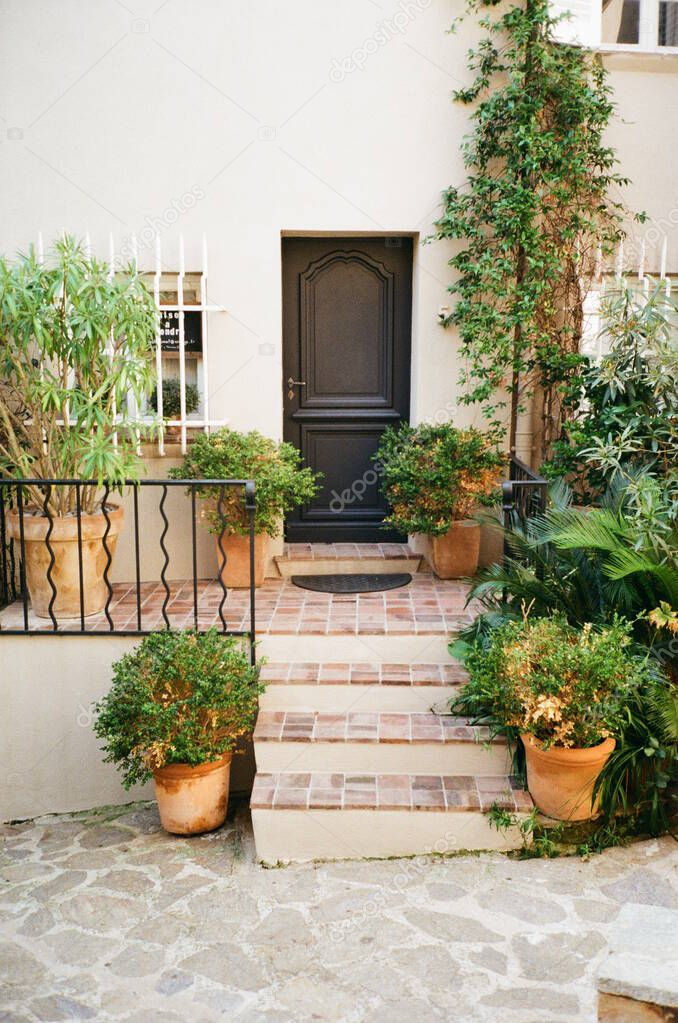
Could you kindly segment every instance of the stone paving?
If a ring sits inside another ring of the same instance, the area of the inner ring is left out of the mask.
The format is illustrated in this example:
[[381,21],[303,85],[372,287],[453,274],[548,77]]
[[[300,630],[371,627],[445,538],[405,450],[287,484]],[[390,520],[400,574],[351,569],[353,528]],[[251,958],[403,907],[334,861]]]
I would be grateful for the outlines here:
[[678,847],[671,837],[611,850],[586,862],[578,858],[518,861],[498,855],[324,864],[264,870],[255,861],[248,811],[241,807],[220,832],[194,839],[175,839],[161,832],[154,805],[138,804],[83,814],[48,817],[3,828],[0,915],[0,1020],[6,1023],[87,1019],[136,1023],[206,1023],[224,1018],[242,1023],[341,1021],[352,1023],[429,1023],[433,1021],[498,1021],[505,1023],[593,1023],[595,1017],[594,979],[623,905],[678,907]]

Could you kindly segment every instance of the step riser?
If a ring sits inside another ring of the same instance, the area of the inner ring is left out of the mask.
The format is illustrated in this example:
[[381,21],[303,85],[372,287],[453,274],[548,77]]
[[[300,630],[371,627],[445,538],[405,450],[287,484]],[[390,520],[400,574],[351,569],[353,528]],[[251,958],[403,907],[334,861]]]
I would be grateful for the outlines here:
[[450,700],[458,694],[460,687],[450,686],[373,685],[347,684],[330,685],[326,684],[305,685],[301,684],[270,684],[259,700],[261,710],[297,710],[342,713],[350,711],[389,712],[427,712],[433,707],[448,707]]
[[505,850],[521,848],[521,842],[517,827],[504,834],[491,827],[485,814],[473,811],[456,813],[429,811],[343,810],[276,810],[252,809],[252,820],[258,857],[264,863],[273,865],[279,862],[305,862],[316,859],[353,859],[369,857],[381,858],[435,853],[450,855],[464,851]]
[[454,663],[448,652],[448,644],[455,634],[442,634],[438,635],[366,635],[362,636],[342,635],[268,634],[259,636],[258,655],[273,662],[376,663],[407,664],[424,663],[447,664]]
[[408,573],[413,574],[419,570],[422,558],[394,559],[373,558],[357,559],[301,559],[287,560],[281,559],[276,561],[277,569],[281,577],[286,578],[297,575],[388,574]]
[[255,758],[258,771],[266,773],[291,772],[340,772],[353,774],[372,773],[497,776],[510,773],[510,756],[506,745],[497,743],[486,746],[480,743],[465,742],[432,743],[318,742],[255,741]]

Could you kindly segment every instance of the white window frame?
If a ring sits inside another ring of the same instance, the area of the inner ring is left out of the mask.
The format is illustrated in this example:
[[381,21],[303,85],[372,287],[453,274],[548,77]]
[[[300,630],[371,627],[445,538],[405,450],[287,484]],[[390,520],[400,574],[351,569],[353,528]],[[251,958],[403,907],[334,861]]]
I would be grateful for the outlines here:
[[555,35],[559,41],[583,46],[604,53],[616,53],[661,56],[678,56],[678,46],[659,46],[657,41],[659,22],[659,0],[640,0],[639,25],[639,43],[614,43],[602,41],[602,0],[551,0],[551,11],[554,16],[570,11],[571,16],[561,21],[557,27]]
[[[598,48],[601,52],[613,52],[678,55],[678,46],[662,46],[658,45],[659,13],[659,6],[660,0],[639,0],[640,5],[639,20],[639,38],[638,43],[611,43],[602,41],[602,19],[601,23],[601,41]],[[602,13],[602,0],[600,4]]]

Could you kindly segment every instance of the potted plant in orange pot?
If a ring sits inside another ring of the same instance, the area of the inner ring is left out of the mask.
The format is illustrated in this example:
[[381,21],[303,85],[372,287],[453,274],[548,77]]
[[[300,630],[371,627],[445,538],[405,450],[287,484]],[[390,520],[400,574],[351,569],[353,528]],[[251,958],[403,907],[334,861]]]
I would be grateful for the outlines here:
[[[140,427],[129,415],[130,395],[140,404],[152,386],[156,311],[152,298],[133,266],[111,277],[109,265],[89,257],[75,239],[64,236],[44,263],[32,251],[14,261],[0,259],[0,475],[14,480],[85,479],[121,486],[125,478],[137,478],[141,467],[137,446]],[[39,616],[70,618],[80,615],[81,588],[84,615],[102,611],[108,592],[103,575],[113,556],[123,520],[122,506],[103,497],[101,486],[38,484],[3,488],[12,505],[7,522],[17,558],[23,561],[32,610]]]
[[522,621],[509,621],[492,632],[486,644],[480,641],[463,651],[463,660],[470,677],[453,709],[488,719],[493,729],[516,741],[519,737],[524,748],[528,788],[538,809],[554,819],[577,821],[590,819],[598,814],[597,784],[623,730],[625,713],[637,693],[653,684],[657,669],[646,656],[633,651],[630,625],[618,618],[607,627],[573,627],[560,615],[531,619],[526,615]]
[[[279,443],[255,431],[244,433],[224,428],[209,435],[198,434],[181,466],[170,470],[170,476],[179,479],[231,479],[254,480],[256,489],[255,534],[255,586],[261,585],[264,579],[267,557],[267,537],[279,535],[285,514],[293,508],[311,500],[317,492],[320,475],[303,466],[300,453],[289,443]],[[219,571],[225,587],[244,588],[249,587],[249,523],[241,492],[233,488],[206,488],[200,492],[206,500],[205,513],[211,530],[216,536]]]
[[254,728],[260,691],[259,668],[251,665],[242,643],[213,629],[201,635],[192,631],[151,633],[134,650],[113,663],[113,686],[96,708],[95,733],[104,741],[105,761],[115,763],[122,772],[125,789],[154,778],[162,826],[170,833],[189,835],[212,830],[222,825],[227,813],[231,758]]
[[497,483],[502,463],[494,437],[472,428],[459,429],[449,424],[412,426],[403,424],[384,431],[375,459],[383,475],[383,489],[391,509],[385,523],[404,533],[428,535],[431,539],[431,560],[434,571],[440,578],[458,578],[474,575],[477,569],[480,546],[480,524],[471,517],[479,503],[486,499]]

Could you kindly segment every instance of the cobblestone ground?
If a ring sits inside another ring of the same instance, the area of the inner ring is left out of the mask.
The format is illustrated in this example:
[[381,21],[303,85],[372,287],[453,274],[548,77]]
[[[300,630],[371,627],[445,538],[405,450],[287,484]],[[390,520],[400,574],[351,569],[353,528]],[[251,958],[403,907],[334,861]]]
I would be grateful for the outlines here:
[[189,840],[174,839],[161,832],[154,806],[141,804],[86,814],[43,818],[31,823],[4,827],[0,937],[0,1021],[77,1020],[196,1023],[228,1018],[243,1023],[340,1020],[349,1023],[415,1023],[441,1020],[533,1023],[595,1020],[594,976],[622,903],[678,907],[678,846],[670,838],[608,851],[590,860],[516,861],[497,855],[312,865],[264,870],[255,863],[248,813],[243,809],[217,834]]

